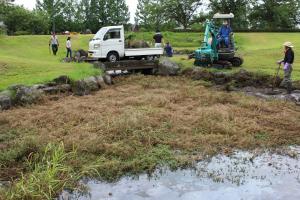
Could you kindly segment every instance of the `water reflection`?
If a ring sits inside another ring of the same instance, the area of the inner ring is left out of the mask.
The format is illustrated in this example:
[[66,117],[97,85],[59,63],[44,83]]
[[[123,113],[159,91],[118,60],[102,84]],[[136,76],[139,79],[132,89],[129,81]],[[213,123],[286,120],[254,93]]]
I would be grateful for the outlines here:
[[291,148],[293,157],[267,153],[257,156],[252,153],[246,152],[237,152],[229,157],[221,155],[215,157],[208,161],[200,162],[197,166],[195,170],[180,170],[173,172],[167,170],[161,174],[157,170],[155,178],[150,178],[146,175],[142,175],[135,179],[126,177],[115,183],[106,183],[94,181],[87,181],[86,184],[89,189],[89,194],[84,196],[77,194],[69,194],[66,192],[59,198],[66,200],[162,200],[212,200],[227,199],[231,200],[250,199],[269,199],[300,200],[300,148]]

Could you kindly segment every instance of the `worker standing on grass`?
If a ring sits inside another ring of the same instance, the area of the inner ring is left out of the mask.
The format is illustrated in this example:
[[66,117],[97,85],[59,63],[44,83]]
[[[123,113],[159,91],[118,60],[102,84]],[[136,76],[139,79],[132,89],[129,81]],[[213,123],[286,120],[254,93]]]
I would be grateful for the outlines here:
[[162,48],[163,36],[159,30],[157,30],[154,36],[153,37],[153,38],[155,42],[155,48]]
[[51,46],[53,54],[53,55],[57,56],[56,55],[58,51],[59,44],[58,39],[55,33],[55,32],[50,33],[52,34],[49,42],[49,47]]
[[280,85],[281,87],[285,87],[287,89],[287,93],[290,94],[292,91],[292,84],[291,75],[293,70],[293,66],[292,66],[294,62],[294,52],[292,48],[294,47],[291,42],[286,42],[283,44],[284,48],[284,53],[285,55],[283,60],[278,61],[278,64],[283,64],[284,74],[284,78]]
[[219,32],[218,36],[219,34],[219,43],[224,42],[227,49],[228,47],[229,49],[230,43],[230,36],[232,32],[232,30],[227,20],[226,19],[223,23],[222,27],[220,28]]
[[67,53],[66,57],[68,58],[70,54],[70,58],[72,58],[72,50],[71,37],[68,37],[67,40],[66,45]]

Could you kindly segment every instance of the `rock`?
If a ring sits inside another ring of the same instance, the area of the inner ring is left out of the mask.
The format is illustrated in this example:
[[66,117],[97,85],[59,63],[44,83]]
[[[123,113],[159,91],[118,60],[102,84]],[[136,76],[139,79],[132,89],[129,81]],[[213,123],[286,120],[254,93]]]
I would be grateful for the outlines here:
[[109,75],[107,74],[103,76],[103,81],[104,79],[105,84],[110,85],[114,84],[113,83],[112,77]]
[[12,99],[12,92],[8,90],[1,92],[0,95],[0,110],[6,110],[11,108],[13,104]]
[[46,85],[40,84],[35,84],[37,85],[33,85],[32,88],[35,89],[39,89],[37,90],[42,89],[43,89],[47,87]]
[[43,91],[32,87],[21,86],[15,89],[15,100],[14,98],[15,103],[20,105],[27,104],[31,104],[36,102],[41,99],[42,95],[43,95]]
[[63,75],[64,76],[59,76],[59,77],[54,79],[54,80],[52,81],[58,85],[66,84],[70,84],[71,83],[71,79],[67,76]]
[[90,78],[86,78],[83,80],[86,84],[86,85],[90,91],[98,91],[100,88],[98,84],[98,82],[96,78],[94,77],[88,77]]
[[214,77],[212,73],[207,70],[199,68],[195,68],[192,73],[192,75],[191,75],[193,80],[197,80],[212,81]]
[[233,75],[234,79],[238,85],[238,86],[243,87],[250,86],[254,86],[251,80],[253,79],[253,75],[249,72],[243,69],[241,69],[241,70]]
[[169,76],[173,76],[178,75],[178,74],[180,70],[180,68],[178,64],[174,62],[167,58],[162,58],[159,63],[158,74],[158,75]]
[[295,151],[290,150],[290,151],[287,152],[287,155],[292,158],[297,158],[298,157],[298,153]]
[[181,71],[181,75],[188,77],[192,77],[192,75],[194,71],[194,69],[192,68],[186,68],[182,70]]
[[102,76],[97,76],[94,78],[96,78],[98,86],[100,87],[98,88],[105,88],[106,86],[104,79]]
[[214,76],[214,80],[215,84],[220,85],[226,84],[227,83],[231,81],[231,76],[229,74],[221,72],[217,72],[213,73]]
[[79,81],[75,81],[72,85],[72,90],[75,95],[82,96],[90,94],[91,91],[89,89],[85,81],[81,80],[77,80]]
[[95,62],[94,65],[95,68],[98,68],[104,71],[106,70],[106,67],[104,63],[100,62]]
[[88,52],[82,49],[80,49],[74,52],[74,58],[76,62],[84,62],[88,56]]
[[20,88],[25,87],[24,85],[16,84],[17,85],[12,85],[8,87],[8,90],[13,91],[15,91]]
[[65,84],[61,85],[53,86],[43,88],[42,91],[43,89],[44,93],[49,94],[55,94],[68,92],[72,90],[71,85],[69,84]]
[[81,57],[76,59],[76,62],[80,63],[85,62],[87,57],[81,56]]
[[226,84],[223,89],[224,90],[228,92],[239,91],[235,86],[234,83],[230,82]]
[[63,59],[62,62],[67,63],[69,63],[73,61],[73,59],[69,57],[67,57]]
[[300,93],[292,93],[291,95],[292,99],[296,102],[300,102]]
[[82,96],[90,94],[93,91],[98,91],[100,89],[98,79],[94,77],[90,77],[83,80],[75,81],[72,86],[72,90],[75,95]]

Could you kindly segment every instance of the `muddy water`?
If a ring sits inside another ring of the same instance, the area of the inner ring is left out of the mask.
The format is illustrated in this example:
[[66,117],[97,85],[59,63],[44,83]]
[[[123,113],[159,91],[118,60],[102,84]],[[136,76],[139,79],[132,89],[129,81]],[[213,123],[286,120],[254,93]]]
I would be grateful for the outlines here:
[[285,89],[277,89],[273,90],[270,88],[260,88],[250,87],[246,87],[241,90],[247,94],[247,95],[256,96],[256,97],[270,100],[275,99],[284,100],[289,101],[300,102],[300,90],[294,90],[291,94],[287,94]]
[[227,199],[231,200],[250,199],[256,200],[259,199],[300,200],[300,147],[289,149],[289,156],[268,153],[264,153],[258,156],[248,152],[237,152],[229,157],[221,155],[215,157],[208,161],[200,162],[194,170],[180,170],[173,172],[166,170],[162,172],[157,170],[154,177],[150,178],[146,175],[142,175],[135,179],[129,178],[124,178],[116,183],[106,183],[94,181],[87,181],[86,184],[89,189],[89,194],[82,196],[75,194],[71,195],[65,192],[59,199],[88,200],[154,200],[158,199],[165,200],[193,200],[197,199],[202,200]]

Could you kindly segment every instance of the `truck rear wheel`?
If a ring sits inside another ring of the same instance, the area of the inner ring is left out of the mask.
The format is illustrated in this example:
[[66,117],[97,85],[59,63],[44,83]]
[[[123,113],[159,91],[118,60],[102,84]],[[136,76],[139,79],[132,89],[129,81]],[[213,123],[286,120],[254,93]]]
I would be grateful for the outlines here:
[[112,62],[117,62],[119,60],[119,56],[118,53],[114,52],[110,52],[107,56],[107,61]]

